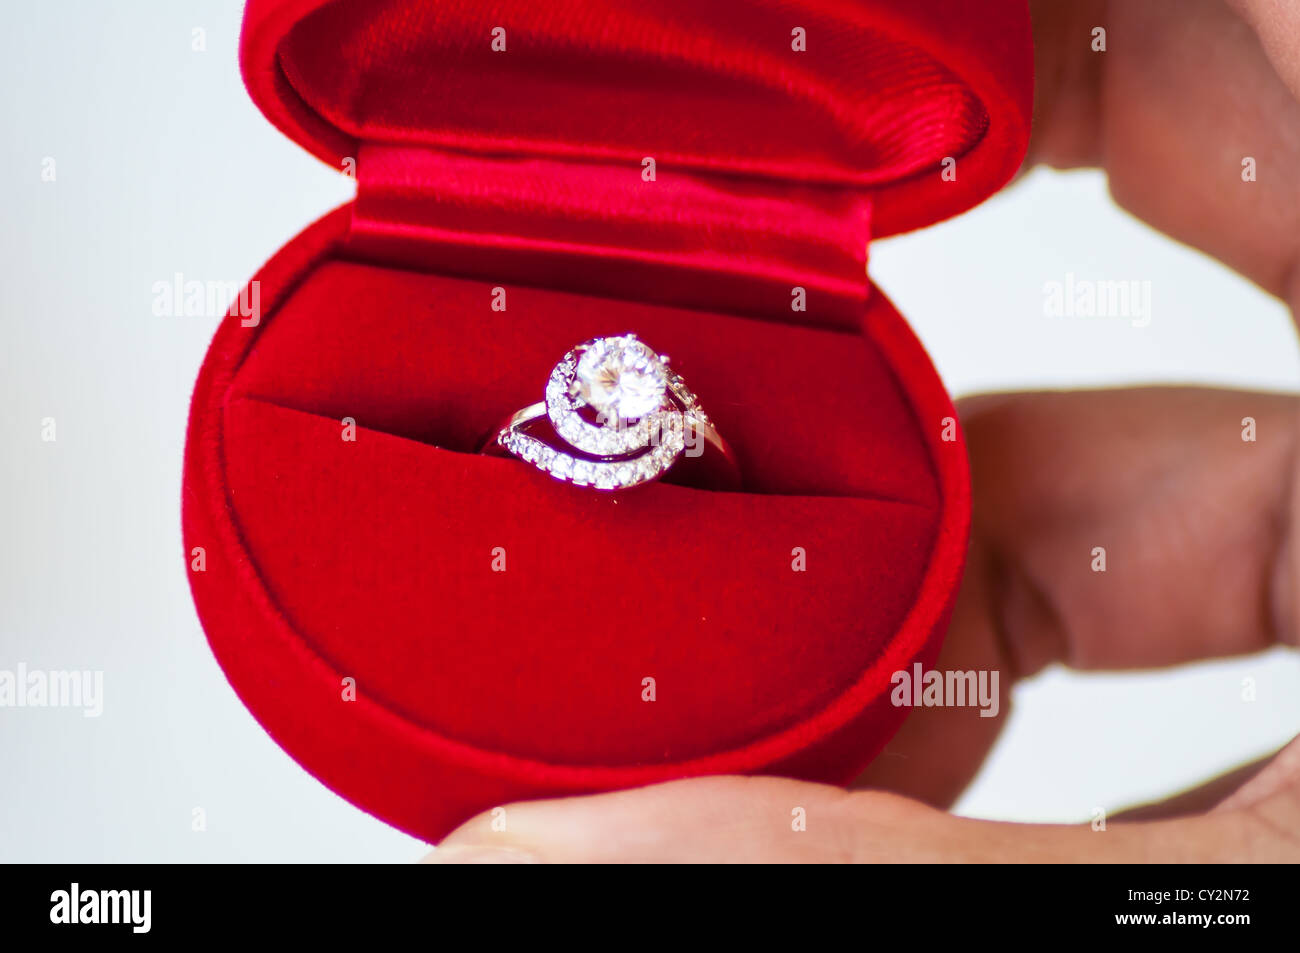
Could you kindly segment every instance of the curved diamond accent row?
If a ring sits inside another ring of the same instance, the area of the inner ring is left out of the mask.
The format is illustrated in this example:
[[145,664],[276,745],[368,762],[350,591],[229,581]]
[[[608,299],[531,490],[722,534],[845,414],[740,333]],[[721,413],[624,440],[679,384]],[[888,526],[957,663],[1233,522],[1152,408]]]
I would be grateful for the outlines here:
[[680,427],[665,431],[664,440],[643,454],[630,460],[586,460],[550,447],[540,439],[516,430],[506,430],[499,435],[498,442],[509,452],[560,479],[579,485],[609,490],[624,489],[654,480],[669,468],[684,448],[684,441]]

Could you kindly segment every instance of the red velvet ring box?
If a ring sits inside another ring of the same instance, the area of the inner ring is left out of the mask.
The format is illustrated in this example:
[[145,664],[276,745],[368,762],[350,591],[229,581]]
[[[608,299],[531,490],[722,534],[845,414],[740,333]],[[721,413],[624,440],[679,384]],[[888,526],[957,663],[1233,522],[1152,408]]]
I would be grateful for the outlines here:
[[[1031,44],[1024,0],[663,0],[650,4],[619,0],[252,0],[246,10],[240,61],[251,96],[278,128],[357,181],[357,198],[298,235],[260,271],[257,316],[234,309],[218,330],[197,381],[187,442],[183,514],[193,593],[213,650],[236,692],[280,745],[327,786],[394,826],[433,842],[474,813],[514,800],[618,788],[705,773],[771,773],[838,783],[853,779],[897,728],[906,710],[889,704],[892,673],[935,658],[963,566],[969,514],[968,474],[950,400],[906,322],[866,277],[868,241],[957,214],[1004,185],[1024,157],[1031,111]],[[479,441],[507,414],[539,399],[550,368],[578,341],[629,331],[668,355],[738,454],[745,492],[721,493],[662,483],[613,494],[560,482],[520,461],[479,455]]]

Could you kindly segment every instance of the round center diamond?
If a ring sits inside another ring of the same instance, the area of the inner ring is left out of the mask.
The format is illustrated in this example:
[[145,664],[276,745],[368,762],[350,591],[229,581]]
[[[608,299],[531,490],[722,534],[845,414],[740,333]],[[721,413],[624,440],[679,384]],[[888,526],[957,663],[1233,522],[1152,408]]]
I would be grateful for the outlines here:
[[654,352],[637,340],[625,338],[599,340],[583,352],[576,366],[574,380],[575,393],[606,421],[639,419],[659,409],[664,401],[667,385],[664,367]]

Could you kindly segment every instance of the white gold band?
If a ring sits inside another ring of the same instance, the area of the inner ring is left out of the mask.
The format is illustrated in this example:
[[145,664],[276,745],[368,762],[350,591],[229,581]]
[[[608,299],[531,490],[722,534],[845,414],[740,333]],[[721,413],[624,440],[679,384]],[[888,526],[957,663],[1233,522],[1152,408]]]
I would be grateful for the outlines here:
[[[516,412],[496,434],[492,444],[559,479],[602,490],[625,490],[663,477],[680,459],[708,456],[726,465],[716,469],[723,479],[708,481],[717,486],[739,486],[734,456],[680,376],[667,366],[667,360],[630,335],[592,339],[570,350],[550,373],[544,400]],[[531,432],[545,418],[556,439],[549,441]]]

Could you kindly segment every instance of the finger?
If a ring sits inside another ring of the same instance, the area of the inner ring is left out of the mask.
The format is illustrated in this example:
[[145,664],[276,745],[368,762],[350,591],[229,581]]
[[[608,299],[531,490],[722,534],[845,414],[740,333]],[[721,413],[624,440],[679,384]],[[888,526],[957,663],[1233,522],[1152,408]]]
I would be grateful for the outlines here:
[[[1268,40],[1272,63],[1255,31],[1221,0],[1146,0],[1142,3],[1038,0],[1033,4],[1038,82],[1033,161],[1064,167],[1098,165],[1107,172],[1112,193],[1119,204],[1170,235],[1214,255],[1295,307],[1300,301],[1300,191],[1293,172],[1300,160],[1300,104],[1273,64],[1294,62],[1297,34],[1283,32],[1296,13],[1276,12],[1286,5],[1239,1]],[[1094,28],[1105,28],[1106,51],[1093,51]],[[1253,160],[1254,181],[1243,180],[1245,160]]]
[[1292,556],[1296,398],[1282,395],[1187,388],[1146,388],[1084,392],[1036,393],[973,399],[964,405],[974,488],[973,532],[985,554],[991,612],[1013,676],[1025,676],[1056,660],[1083,669],[1121,669],[1160,666],[1258,651],[1280,643],[1296,645],[1295,573]]
[[[1294,842],[1281,841],[1248,815],[1230,812],[1180,820],[1106,826],[1026,825],[959,819],[898,796],[876,792],[847,793],[835,788],[780,779],[722,777],[693,779],[617,793],[506,806],[503,813],[477,817],[449,836],[429,859],[435,862],[493,862],[501,859],[556,863],[899,862],[1088,862],[1288,860],[1300,855]],[[1277,821],[1300,821],[1287,815]],[[493,820],[504,815],[504,827]]]
[[[1179,388],[1000,395],[962,401],[974,483],[973,539],[965,575],[936,670],[999,672],[996,707],[918,707],[854,784],[902,793],[934,806],[950,806],[974,777],[1010,713],[1012,685],[1054,661],[1089,670],[1161,666],[1261,650],[1279,642],[1295,645],[1297,629],[1293,565],[1296,399],[1284,396]],[[1255,441],[1242,441],[1245,418],[1253,419]]]
[[1300,6],[1288,0],[1228,0],[1229,6],[1253,28],[1270,62],[1296,98],[1300,100]]
[[[525,857],[534,862],[670,862],[681,861],[762,862],[779,859],[797,862],[827,859],[822,838],[796,838],[798,812],[819,818],[822,825],[844,826],[837,805],[847,796],[838,788],[777,778],[724,777],[698,778],[601,795],[514,804],[471,820],[444,840],[431,859],[437,862],[495,862],[498,857]],[[706,843],[696,842],[707,831]]]

